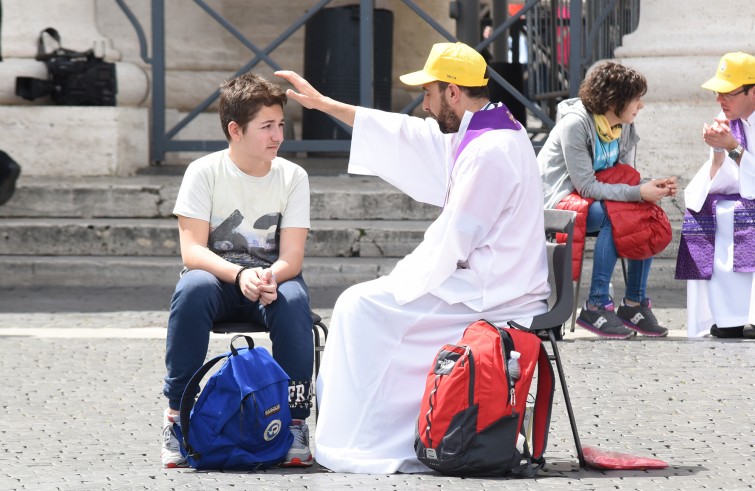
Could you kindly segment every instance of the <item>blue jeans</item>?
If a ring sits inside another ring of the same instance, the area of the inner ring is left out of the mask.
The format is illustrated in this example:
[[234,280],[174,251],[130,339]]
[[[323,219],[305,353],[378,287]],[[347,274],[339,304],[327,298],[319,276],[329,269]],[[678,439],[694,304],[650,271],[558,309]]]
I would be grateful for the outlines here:
[[[609,293],[609,285],[618,257],[613,239],[611,222],[601,201],[594,201],[590,206],[588,212],[586,230],[588,234],[598,233],[595,245],[592,277],[588,301],[591,305],[604,306],[610,302]],[[647,283],[653,257],[642,260],[627,260],[627,275],[625,297],[629,301],[640,302],[646,298]]]
[[267,306],[248,300],[234,284],[226,283],[206,271],[192,270],[182,275],[173,294],[168,323],[165,360],[167,372],[163,392],[168,399],[170,408],[178,411],[184,389],[193,375],[203,364],[207,355],[210,334],[213,321],[236,321],[251,320],[268,326],[273,349],[273,357],[289,376],[289,403],[293,419],[304,419],[309,416],[311,405],[311,380],[314,357],[314,348],[308,289],[301,275],[279,284],[277,300]]

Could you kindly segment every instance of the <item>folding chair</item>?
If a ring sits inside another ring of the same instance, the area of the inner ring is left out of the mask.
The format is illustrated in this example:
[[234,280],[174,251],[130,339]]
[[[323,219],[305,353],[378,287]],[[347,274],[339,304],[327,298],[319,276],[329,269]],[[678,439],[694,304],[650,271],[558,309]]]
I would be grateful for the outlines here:
[[[327,339],[328,329],[326,325],[322,322],[322,318],[316,313],[311,311],[314,342],[315,379],[319,373],[321,360]],[[267,326],[249,321],[245,322],[214,322],[212,331],[215,333],[250,333],[269,332]]]
[[572,246],[574,222],[576,213],[571,211],[545,209],[544,213],[545,219],[545,232],[547,237],[554,239],[556,233],[567,233],[567,241],[563,244],[556,244],[554,240],[548,240],[547,245],[549,269],[549,282],[552,290],[552,294],[548,301],[549,309],[546,313],[534,317],[530,329],[540,334],[546,332],[552,348],[552,353],[548,357],[555,362],[575,443],[580,467],[587,467],[575,420],[568,390],[557,345],[557,334],[562,337],[563,327],[571,314],[573,309],[572,302],[574,298],[572,278]]

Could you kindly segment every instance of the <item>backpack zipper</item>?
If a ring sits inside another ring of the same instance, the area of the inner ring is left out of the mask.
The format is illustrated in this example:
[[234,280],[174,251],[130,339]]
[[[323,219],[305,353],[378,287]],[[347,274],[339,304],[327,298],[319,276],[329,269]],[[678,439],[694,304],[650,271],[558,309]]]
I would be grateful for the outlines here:
[[[515,383],[511,377],[508,368],[508,363],[510,359],[510,353],[514,348],[514,344],[510,334],[503,329],[494,326],[499,333],[501,340],[501,345],[504,371],[506,376],[507,384],[509,388],[507,401],[514,409],[516,405]],[[515,412],[512,408],[512,414]]]
[[[257,409],[257,402],[253,392],[251,392],[242,398],[240,406],[239,431],[242,436],[244,431],[245,409],[245,404],[247,400],[251,398],[253,403],[254,409],[254,415],[258,414]],[[257,417],[254,418],[259,422]]]

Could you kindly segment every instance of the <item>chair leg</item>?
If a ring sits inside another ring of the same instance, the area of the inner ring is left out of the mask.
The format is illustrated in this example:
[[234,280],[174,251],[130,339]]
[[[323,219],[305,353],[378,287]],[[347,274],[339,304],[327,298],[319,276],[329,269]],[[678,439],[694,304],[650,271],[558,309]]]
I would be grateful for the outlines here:
[[576,281],[576,284],[574,290],[573,309],[571,319],[571,323],[570,332],[575,332],[576,314],[577,310],[579,307],[579,296],[582,274],[582,270],[580,267],[580,271]]
[[[323,322],[319,321],[313,324],[313,330],[315,345],[315,379],[317,378],[326,342],[327,344],[328,329]],[[320,334],[321,330],[323,336],[321,341]]]
[[320,360],[320,353],[321,347],[320,334],[317,325],[313,325],[314,347],[315,380],[319,374]]
[[[321,358],[323,354],[325,346],[327,342],[328,330],[327,326],[321,321],[313,322],[313,332],[315,348],[314,356],[315,372],[313,383],[316,386],[318,376],[321,362]],[[317,422],[319,415],[319,411],[315,408],[315,422]],[[315,397],[315,405],[316,407],[316,395]],[[322,330],[322,339],[320,333]]]
[[579,464],[581,468],[587,468],[579,436],[568,390],[563,370],[555,336],[552,330],[547,330],[553,352],[553,357],[556,362],[557,370],[564,397],[568,415],[576,447]]

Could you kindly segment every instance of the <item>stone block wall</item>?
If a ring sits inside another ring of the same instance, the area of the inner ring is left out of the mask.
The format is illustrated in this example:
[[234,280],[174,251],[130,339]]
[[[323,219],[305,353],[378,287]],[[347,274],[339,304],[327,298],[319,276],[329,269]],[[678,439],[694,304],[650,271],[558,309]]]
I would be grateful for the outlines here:
[[[49,141],[54,142],[58,159],[67,162],[66,170],[84,175],[128,175],[149,164],[149,117],[151,68],[142,60],[136,32],[118,5],[113,0],[78,0],[74,2],[57,0],[3,0],[2,48],[4,61],[0,64],[0,106],[4,115],[17,120],[0,140],[0,146],[22,164],[25,175],[53,175],[58,166],[49,164],[47,155],[37,147],[28,145],[27,129],[44,129]],[[169,125],[179,120],[211,94],[221,82],[254,57],[254,53],[223,28],[195,3],[187,0],[166,0],[166,119]],[[54,107],[48,98],[30,102],[15,96],[15,77],[20,76],[46,77],[46,67],[35,59],[39,31],[52,26],[60,32],[64,47],[81,51],[93,48],[108,61],[117,63],[118,107],[109,111],[90,108]],[[273,2],[250,2],[246,0],[220,0],[208,3],[259,48],[267,47],[318,1],[280,0]],[[444,39],[399,0],[377,0],[374,6],[394,12],[393,71],[395,82],[392,97],[394,108],[399,109],[409,103],[419,92],[402,89],[397,75],[420,68],[431,45]],[[269,55],[279,67],[303,72],[303,26]],[[178,139],[223,139],[213,107],[179,133]],[[126,3],[142,24],[151,54],[151,0],[130,0]],[[417,0],[418,5],[453,33],[454,23],[448,16],[448,3],[434,0]],[[298,128],[302,109],[292,103],[287,109],[287,118]],[[271,80],[274,69],[263,61],[253,69]],[[184,162],[193,155],[168,154],[168,163]],[[359,3],[340,0],[331,2],[328,7]],[[88,149],[92,159],[85,159],[80,155],[82,147]],[[96,136],[83,134],[90,128],[101,133]],[[121,152],[124,148],[140,150],[135,152]]]
[[[0,66],[0,108],[5,118],[11,118],[7,131],[0,133],[0,146],[22,164],[26,175],[46,175],[58,167],[48,163],[40,145],[29,145],[29,141],[54,141],[57,160],[68,162],[67,171],[91,175],[127,175],[148,164],[150,87],[151,67],[142,60],[135,30],[113,0],[3,0],[2,59]],[[637,162],[645,175],[678,175],[682,181],[688,180],[705,158],[706,148],[699,137],[701,126],[719,111],[713,96],[698,86],[711,76],[720,56],[727,51],[755,52],[755,10],[751,0],[731,0],[724,8],[714,8],[706,0],[689,0],[681,4],[674,0],[642,1],[638,30],[626,36],[615,57],[645,74],[650,84],[645,108],[636,121],[643,141]],[[166,0],[167,122],[172,124],[210,95],[220,83],[253,57],[253,53],[190,0]],[[51,106],[47,100],[30,103],[15,96],[15,76],[45,77],[45,66],[34,60],[38,31],[51,26],[59,30],[65,47],[78,50],[93,48],[118,65],[118,107],[109,111]],[[395,110],[405,107],[420,92],[403,87],[397,76],[421,68],[431,44],[445,40],[400,0],[376,0],[375,7],[389,9],[394,13],[392,105]],[[268,45],[318,1],[280,0],[273,2],[250,2],[246,0],[217,0],[209,4],[261,49]],[[303,72],[303,26],[269,55],[279,67]],[[212,108],[178,134],[178,138],[223,138]],[[450,32],[455,32],[454,20],[449,17],[449,1],[416,0],[417,4]],[[151,51],[150,0],[130,0],[126,2],[143,25]],[[287,119],[295,124],[294,136],[300,136],[301,107],[291,103],[287,108]],[[83,164],[82,149],[93,155],[92,140],[100,150],[97,163]],[[273,69],[264,62],[253,69],[271,79]],[[338,0],[328,6],[339,6],[359,2]],[[98,139],[86,134],[86,128],[102,133]],[[187,156],[168,155],[180,161]],[[27,134],[32,128],[42,135]]]

